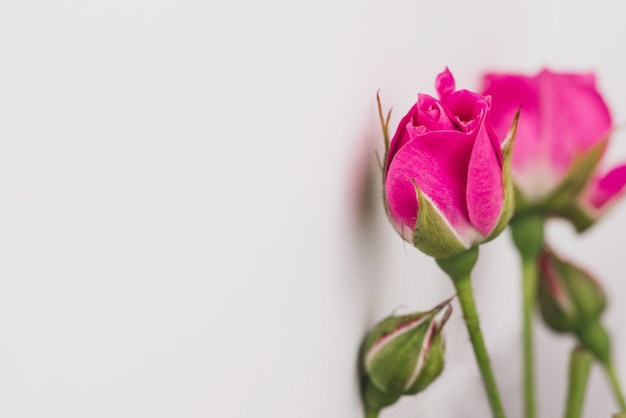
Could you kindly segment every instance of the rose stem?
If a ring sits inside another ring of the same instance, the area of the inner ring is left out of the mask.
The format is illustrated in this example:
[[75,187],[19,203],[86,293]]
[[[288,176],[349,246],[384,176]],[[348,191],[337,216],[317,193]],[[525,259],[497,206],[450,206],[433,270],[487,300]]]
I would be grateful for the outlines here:
[[536,291],[538,278],[537,271],[537,256],[543,245],[543,218],[539,217],[528,216],[512,220],[511,225],[513,240],[521,256],[523,276],[522,280],[523,286],[523,328],[522,332],[524,394],[525,418],[536,418],[536,413],[533,333],[533,315],[535,308]]
[[370,410],[366,410],[366,418],[378,418],[379,416],[379,415],[378,411]]
[[620,412],[626,412],[626,400],[620,385],[618,377],[612,362],[608,362],[603,365],[607,376],[609,380],[612,389],[616,400],[620,408]]
[[537,284],[537,272],[534,258],[523,259],[523,334],[522,338],[523,348],[523,372],[524,384],[525,418],[535,418],[536,414],[536,403],[534,385],[535,378],[534,367],[533,316],[535,305],[535,296]]
[[480,326],[471,284],[471,271],[478,257],[478,248],[474,247],[469,250],[457,256],[444,259],[437,259],[437,263],[451,278],[455,287],[477,363],[480,371],[487,396],[492,412],[494,418],[505,418],[505,413],[500,398],[483,337]]
[[571,352],[569,367],[569,383],[566,404],[565,418],[580,418],[582,413],[583,403],[590,370],[594,360],[594,355],[589,351],[577,345]]

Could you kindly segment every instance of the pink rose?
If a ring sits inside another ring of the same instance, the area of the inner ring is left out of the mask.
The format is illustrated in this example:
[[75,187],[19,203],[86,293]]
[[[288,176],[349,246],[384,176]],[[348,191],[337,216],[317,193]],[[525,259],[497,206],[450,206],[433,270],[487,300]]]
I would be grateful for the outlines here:
[[507,190],[506,160],[510,153],[512,140],[508,140],[504,160],[500,142],[490,123],[491,98],[465,90],[455,91],[455,80],[447,69],[437,76],[436,85],[440,100],[424,94],[418,94],[418,101],[402,119],[387,151],[384,173],[385,196],[388,214],[394,226],[403,237],[424,252],[437,258],[449,257],[460,253],[499,234],[511,216],[512,196]]
[[591,225],[622,193],[626,184],[626,164],[605,172],[596,169],[605,150],[612,125],[611,117],[606,104],[596,88],[594,74],[577,74],[555,73],[544,70],[534,77],[506,74],[489,74],[484,77],[485,85],[484,94],[492,96],[491,115],[495,131],[502,135],[508,128],[507,123],[518,108],[522,107],[516,138],[516,150],[513,156],[512,177],[520,196],[516,210],[541,210],[547,213],[568,217],[580,231]]

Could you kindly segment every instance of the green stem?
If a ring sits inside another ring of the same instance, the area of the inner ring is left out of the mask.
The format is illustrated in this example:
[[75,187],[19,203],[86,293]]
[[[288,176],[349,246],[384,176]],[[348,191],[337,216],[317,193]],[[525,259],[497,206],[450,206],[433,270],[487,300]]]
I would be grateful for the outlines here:
[[453,282],[456,289],[461,307],[476,359],[491,408],[494,418],[505,418],[505,413],[499,395],[495,379],[480,327],[479,321],[472,290],[470,276],[453,278]]
[[608,362],[603,365],[608,378],[616,400],[619,406],[621,412],[626,412],[626,400],[622,391],[617,374],[613,365],[611,362]]
[[378,418],[379,414],[379,411],[370,410],[366,410],[365,413],[365,418]]
[[523,322],[522,331],[524,398],[525,412],[524,417],[529,418],[536,418],[535,382],[534,363],[533,323],[538,275],[536,263],[537,256],[543,245],[543,219],[539,217],[529,216],[519,219],[514,219],[511,225],[513,240],[520,254],[521,258],[523,275],[522,279],[523,297]]
[[523,328],[522,333],[523,355],[523,380],[524,384],[525,418],[534,418],[536,415],[536,404],[534,384],[535,380],[534,365],[534,349],[533,326],[533,315],[535,308],[535,297],[537,285],[537,274],[535,258],[530,259],[525,259],[522,261],[523,277]]
[[495,379],[481,331],[473,294],[471,283],[471,273],[478,257],[478,247],[473,247],[466,251],[453,257],[435,260],[439,266],[452,280],[457,292],[458,299],[462,309],[466,325],[474,351],[475,357],[482,376],[483,382],[494,418],[504,418],[505,414],[500,399]]
[[594,360],[593,353],[581,347],[577,347],[572,350],[570,359],[569,370],[569,383],[566,406],[565,418],[580,418],[582,414],[583,403],[590,370]]

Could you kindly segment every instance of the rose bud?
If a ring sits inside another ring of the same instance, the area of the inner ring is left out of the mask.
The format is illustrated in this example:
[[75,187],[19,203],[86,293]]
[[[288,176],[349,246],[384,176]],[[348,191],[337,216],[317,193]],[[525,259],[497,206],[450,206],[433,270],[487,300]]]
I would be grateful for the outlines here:
[[[387,145],[384,170],[384,193],[387,212],[392,223],[401,236],[425,253],[436,258],[452,257],[495,237],[503,230],[511,217],[514,197],[509,174],[509,167],[514,131],[514,124],[506,139],[501,143],[490,122],[491,98],[466,90],[456,90],[453,75],[447,69],[437,76],[436,85],[439,99],[423,94],[418,94],[417,102],[401,120],[393,138]],[[381,115],[385,132],[387,125]],[[509,118],[509,126],[515,118]]]
[[558,332],[576,332],[598,321],[606,306],[606,295],[598,281],[586,271],[560,258],[549,249],[544,249],[539,253],[538,260],[539,274],[538,291],[539,305],[543,319],[550,328]]
[[581,346],[591,351],[603,364],[608,364],[610,360],[610,336],[600,322],[600,318],[607,304],[605,293],[598,281],[586,271],[558,257],[550,249],[543,249],[538,256],[539,278],[538,292],[539,304],[543,320],[555,332],[575,334]]
[[[430,311],[400,316],[393,316],[384,320],[374,327],[363,344],[361,352],[361,363],[363,378],[363,393],[367,410],[376,411],[395,402],[403,394],[415,394],[423,390],[442,373],[444,362],[444,343],[441,333],[442,329],[451,313],[450,301],[446,301]],[[435,316],[445,308],[443,318],[438,322]]]
[[521,215],[525,212],[539,212],[547,216],[555,215],[566,218],[580,231],[589,227],[623,194],[626,183],[626,163],[609,170],[598,168],[607,145],[612,123],[608,107],[596,88],[594,75],[559,73],[544,70],[534,76],[503,74],[489,74],[484,77],[484,94],[492,97],[491,116],[496,133],[502,135],[507,131],[510,119],[521,105],[522,109],[517,129],[515,153],[512,162],[512,176],[517,192],[516,213]]

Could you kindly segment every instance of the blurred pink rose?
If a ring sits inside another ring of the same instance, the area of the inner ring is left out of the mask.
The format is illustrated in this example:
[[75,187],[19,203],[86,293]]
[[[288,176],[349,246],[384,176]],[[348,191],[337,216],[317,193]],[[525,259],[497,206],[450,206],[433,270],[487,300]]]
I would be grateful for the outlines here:
[[[455,80],[447,69],[437,76],[436,85],[440,100],[424,94],[418,94],[417,102],[402,119],[388,149],[385,167],[385,197],[389,217],[400,234],[422,251],[437,258],[452,256],[499,234],[509,220],[510,206],[503,176],[503,157],[500,142],[489,120],[491,99],[473,92],[462,90],[455,91]],[[509,126],[513,118],[513,114],[509,119]]]
[[524,206],[544,209],[548,212],[567,217],[581,230],[592,224],[622,193],[626,184],[626,164],[608,171],[601,171],[596,168],[603,154],[612,125],[609,109],[596,88],[594,75],[559,73],[544,70],[534,76],[503,74],[487,74],[484,78],[484,94],[492,97],[491,117],[497,134],[505,134],[512,115],[522,106],[516,137],[516,149],[513,157],[512,174],[515,185],[520,193],[521,200],[517,208],[523,210]]

